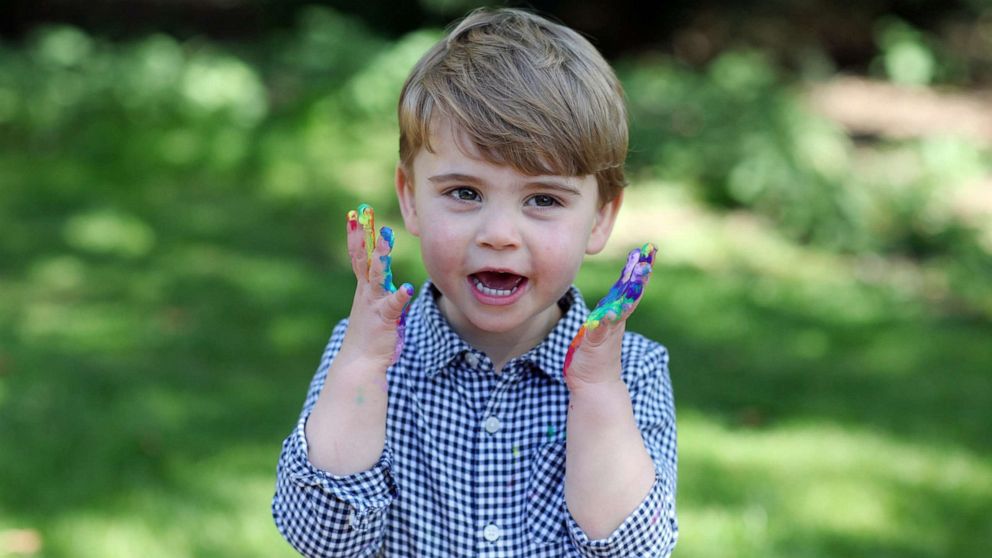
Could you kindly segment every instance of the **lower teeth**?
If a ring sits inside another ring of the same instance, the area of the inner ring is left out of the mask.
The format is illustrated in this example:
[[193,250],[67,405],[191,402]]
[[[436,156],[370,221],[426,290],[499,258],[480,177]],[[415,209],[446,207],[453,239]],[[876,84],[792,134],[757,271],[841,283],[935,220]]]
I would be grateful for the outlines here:
[[478,279],[474,279],[474,284],[477,289],[484,294],[491,296],[508,296],[516,292],[519,287],[515,286],[511,289],[507,290],[499,289],[494,289],[487,287]]

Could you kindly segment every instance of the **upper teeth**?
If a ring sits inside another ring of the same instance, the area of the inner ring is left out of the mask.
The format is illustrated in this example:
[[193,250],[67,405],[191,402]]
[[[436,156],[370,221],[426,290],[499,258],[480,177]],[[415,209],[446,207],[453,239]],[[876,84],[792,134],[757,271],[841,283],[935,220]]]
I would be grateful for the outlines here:
[[516,285],[510,289],[494,289],[486,286],[477,278],[472,278],[476,289],[485,294],[491,296],[507,296],[512,294],[518,289],[518,285]]

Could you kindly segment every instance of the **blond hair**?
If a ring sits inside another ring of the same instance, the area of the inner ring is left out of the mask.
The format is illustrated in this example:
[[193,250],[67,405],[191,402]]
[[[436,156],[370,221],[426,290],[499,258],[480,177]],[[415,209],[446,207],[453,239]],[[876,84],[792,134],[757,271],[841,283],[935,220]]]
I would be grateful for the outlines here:
[[422,146],[433,152],[430,142],[432,120],[439,117],[447,118],[474,144],[484,158],[491,163],[508,165],[526,175],[554,174],[565,176],[596,175],[601,204],[613,199],[626,184],[623,167],[628,147],[627,115],[622,87],[613,71],[594,46],[574,30],[519,9],[482,9],[471,12],[421,58],[405,82],[398,105],[401,165],[410,173],[414,157]]

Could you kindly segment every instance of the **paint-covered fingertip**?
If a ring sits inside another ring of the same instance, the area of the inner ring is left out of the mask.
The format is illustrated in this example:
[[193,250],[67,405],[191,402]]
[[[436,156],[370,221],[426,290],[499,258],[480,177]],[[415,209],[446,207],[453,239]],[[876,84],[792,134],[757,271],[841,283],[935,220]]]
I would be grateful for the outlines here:
[[363,203],[358,206],[357,215],[358,222],[367,230],[373,230],[374,216],[374,210],[370,205]]
[[654,257],[657,252],[657,248],[652,242],[647,242],[642,246],[640,250],[641,256],[642,261],[653,261]]
[[380,237],[385,240],[388,244],[389,248],[392,249],[394,245],[395,241],[395,236],[393,231],[389,226],[384,226],[380,228]]
[[412,284],[408,283],[402,283],[401,287],[409,296],[413,296],[415,290]]

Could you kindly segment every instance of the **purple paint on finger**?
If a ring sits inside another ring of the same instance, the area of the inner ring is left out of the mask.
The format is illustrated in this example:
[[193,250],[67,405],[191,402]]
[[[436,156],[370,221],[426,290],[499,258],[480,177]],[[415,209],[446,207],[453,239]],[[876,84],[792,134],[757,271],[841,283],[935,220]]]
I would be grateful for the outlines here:
[[620,277],[605,297],[601,299],[586,320],[585,325],[590,329],[594,329],[608,314],[613,313],[618,318],[635,303],[643,293],[643,289],[649,275],[657,249],[650,243],[646,243],[639,249],[634,249],[628,254],[628,258]]
[[639,300],[643,293],[644,287],[650,275],[657,248],[651,243],[645,243],[641,248],[630,251],[619,278],[605,297],[601,299],[589,315],[571,342],[567,352],[562,375],[566,375],[575,351],[580,344],[587,330],[592,330],[599,326],[601,321],[605,319],[612,321],[619,319]]

